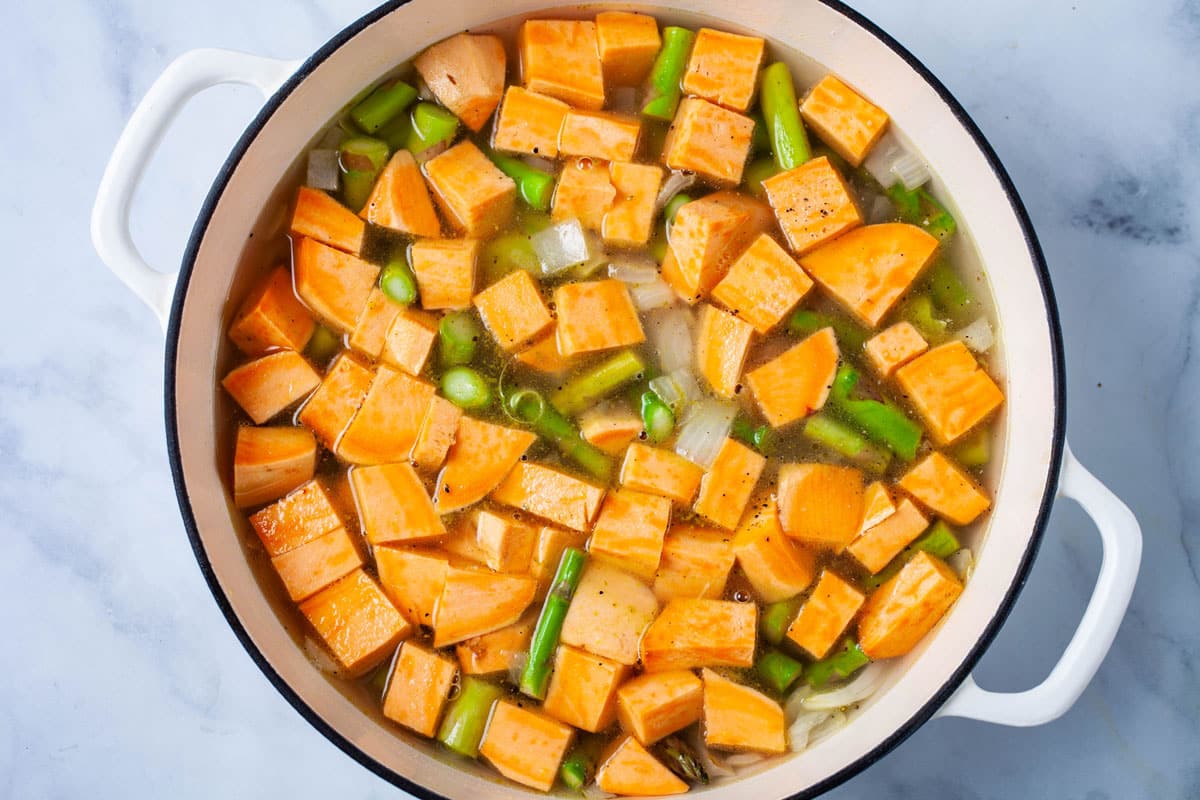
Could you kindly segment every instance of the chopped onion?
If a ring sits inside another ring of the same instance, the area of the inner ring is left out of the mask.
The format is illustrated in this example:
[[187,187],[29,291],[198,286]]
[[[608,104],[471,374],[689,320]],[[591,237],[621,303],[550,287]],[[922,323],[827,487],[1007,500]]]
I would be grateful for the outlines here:
[[555,163],[548,159],[532,155],[524,155],[519,159],[527,165],[535,169],[553,174],[557,171]]
[[826,722],[832,716],[832,712],[824,711],[801,712],[791,724],[788,731],[788,737],[793,751],[800,751],[805,749],[808,745],[811,733],[814,729]]
[[688,308],[673,308],[667,310],[652,312],[647,319],[647,331],[661,367],[665,372],[670,373],[683,369],[690,369],[694,359],[694,347],[692,336],[693,316]]
[[581,790],[582,796],[588,800],[606,800],[619,796],[601,789],[594,781],[584,786]]
[[345,137],[345,132],[340,125],[334,124],[329,127],[322,135],[316,144],[316,148],[321,149],[332,149],[336,150]]
[[664,281],[657,277],[654,281],[633,285],[628,288],[635,307],[641,312],[668,308],[674,304],[678,298],[673,289]]
[[734,771],[725,763],[724,759],[709,749],[700,732],[700,726],[694,725],[689,727],[685,740],[700,761],[710,778],[731,777],[735,775]]
[[740,770],[761,762],[767,757],[764,754],[755,752],[742,752],[729,755],[725,760],[727,765],[734,770]]
[[961,580],[965,581],[969,579],[974,568],[974,561],[973,552],[968,548],[963,548],[949,556],[946,560],[947,565],[957,573]]
[[908,151],[890,131],[875,144],[863,165],[876,181],[886,189],[891,187],[899,180],[908,191],[916,189],[930,179],[930,173],[923,160]]
[[784,705],[785,719],[792,722],[798,719],[800,715],[807,713],[803,707],[803,701],[813,693],[812,687],[806,683],[801,683],[798,687],[791,692]]
[[809,744],[814,744],[834,733],[846,725],[848,721],[848,716],[843,710],[838,710],[830,713],[827,719],[826,719],[812,729],[809,734]]
[[656,214],[661,212],[675,195],[686,190],[696,183],[698,179],[695,173],[688,171],[672,171],[662,185],[656,200],[655,209]]
[[731,403],[710,398],[698,402],[690,408],[680,428],[675,447],[675,452],[707,470],[711,467],[729,433],[737,413],[737,406]]
[[701,391],[697,382],[688,369],[682,368],[671,373],[654,378],[648,383],[649,387],[658,397],[678,414],[683,409],[699,398]]
[[333,191],[337,191],[340,184],[340,172],[338,152],[332,149],[316,149],[309,151],[307,166],[306,185],[312,188]]
[[886,222],[895,218],[896,212],[892,203],[885,195],[876,195],[873,200],[867,216],[868,224],[876,224]]
[[978,353],[985,353],[994,345],[994,336],[991,326],[986,318],[980,317],[954,334],[954,338],[960,340],[971,350]]
[[610,262],[608,269],[608,277],[633,285],[652,282],[660,279],[658,268],[651,259],[625,259],[623,260]]
[[572,219],[552,225],[530,237],[530,241],[539,260],[542,273],[547,276],[557,275],[574,266],[588,263],[593,257],[592,243],[578,220]]
[[831,711],[861,702],[873,694],[882,681],[887,665],[877,662],[867,666],[846,684],[832,690],[814,693],[802,701],[803,709],[810,711]]
[[617,87],[609,90],[608,104],[609,108],[617,113],[632,114],[638,113],[638,95],[636,87]]
[[322,672],[333,675],[339,674],[339,668],[329,654],[328,650],[310,637],[306,636],[303,641],[303,649],[310,662]]
[[912,191],[928,182],[931,177],[928,167],[920,158],[909,152],[905,152],[891,164],[891,172],[895,180],[899,180],[908,191]]

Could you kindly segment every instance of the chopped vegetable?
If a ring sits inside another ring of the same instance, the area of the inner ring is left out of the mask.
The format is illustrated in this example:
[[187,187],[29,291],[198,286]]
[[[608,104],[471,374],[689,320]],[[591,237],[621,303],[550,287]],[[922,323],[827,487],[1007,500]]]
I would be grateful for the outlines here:
[[707,784],[710,780],[707,772],[691,747],[680,736],[668,736],[661,741],[656,749],[670,770],[686,780],[693,783]]
[[770,603],[764,606],[759,621],[759,630],[763,638],[770,644],[777,645],[783,641],[787,631],[802,605],[802,599],[798,596],[790,599]]
[[375,134],[388,122],[407,108],[417,97],[416,89],[403,81],[395,79],[381,84],[364,99],[351,109],[350,116],[366,133]]
[[980,426],[957,443],[951,453],[961,465],[972,469],[982,467],[987,464],[991,456],[992,432],[989,426]]
[[953,216],[936,198],[923,188],[907,190],[903,183],[897,183],[886,190],[902,220],[921,227],[939,240],[946,240],[956,232],[957,224]]
[[809,665],[805,672],[805,677],[809,685],[817,690],[829,683],[845,680],[856,671],[870,663],[871,659],[866,656],[857,641],[849,637],[841,647],[823,658]]
[[439,145],[450,142],[456,136],[459,120],[451,112],[433,103],[421,102],[414,107],[411,113],[411,125],[404,148],[417,156]]
[[591,782],[595,774],[597,760],[603,747],[604,738],[599,736],[582,738],[567,755],[560,766],[559,777],[567,788],[576,791],[582,791],[585,786]]
[[795,335],[808,336],[826,327],[833,327],[840,347],[846,352],[855,353],[860,351],[870,334],[856,323],[843,317],[803,309],[799,309],[792,314],[788,321],[788,330]]
[[694,360],[694,346],[692,338],[693,317],[690,311],[684,308],[673,308],[648,315],[645,326],[652,345],[656,353],[659,366],[664,373],[674,373],[680,370],[690,369]]
[[336,354],[342,346],[342,339],[329,328],[323,324],[319,324],[315,327],[304,352],[317,364],[324,364]]
[[487,155],[498,168],[516,182],[518,192],[524,202],[530,207],[540,211],[549,210],[555,184],[555,175],[536,168],[518,159],[488,150]]
[[314,149],[309,152],[308,157],[305,185],[312,188],[336,192],[340,186],[340,170],[337,150],[331,149]]
[[377,139],[361,136],[354,136],[343,140],[339,146],[339,163],[342,170],[342,201],[353,210],[358,211],[365,205],[376,180],[388,161],[389,151],[387,144]]
[[936,344],[946,339],[948,322],[938,317],[932,298],[927,294],[918,294],[904,303],[900,310],[900,316],[914,326],[924,338],[932,343]]
[[678,454],[707,470],[711,467],[728,435],[734,418],[737,413],[737,406],[729,402],[713,399],[704,399],[690,406],[684,416],[674,448]]
[[380,288],[388,298],[403,305],[412,305],[417,299],[418,295],[416,279],[405,257],[401,254],[391,259],[380,273]]
[[607,480],[612,473],[613,463],[608,455],[585,440],[575,426],[535,391],[525,389],[512,392],[504,401],[505,410],[514,419],[532,427],[537,434],[551,442],[566,457],[582,468],[590,475],[600,480]]
[[438,731],[437,738],[450,749],[472,759],[478,756],[480,743],[493,706],[504,694],[504,690],[494,684],[475,677],[465,676],[461,682],[458,694],[451,702]]
[[898,456],[907,461],[914,459],[921,440],[921,428],[895,406],[879,400],[854,399],[850,396],[859,379],[858,372],[846,364],[838,369],[830,394],[830,405],[871,439],[885,446]]
[[602,253],[577,218],[556,223],[530,236],[530,242],[538,259],[543,275],[551,276],[557,275],[572,267],[599,262],[603,258]]
[[515,270],[522,270],[534,274],[540,273],[540,263],[528,235],[520,232],[510,232],[502,234],[491,240],[484,247],[480,256],[480,261],[484,274],[483,284],[489,286]]
[[589,407],[642,375],[646,365],[634,350],[625,350],[610,357],[588,370],[577,375],[558,388],[550,397],[550,403],[563,414],[573,415]]
[[664,209],[664,217],[669,227],[680,207],[694,200],[690,195],[680,192],[672,197],[667,203]]
[[805,121],[830,148],[855,167],[859,166],[875,144],[888,128],[889,117],[883,110],[868,101],[833,74],[828,74],[810,89],[800,107],[800,112]]
[[730,431],[730,435],[746,444],[755,447],[762,455],[770,456],[774,451],[776,443],[776,437],[771,427],[766,424],[755,426],[751,420],[744,416],[738,416],[734,421]]
[[662,30],[662,46],[651,68],[647,90],[647,96],[642,108],[642,115],[669,122],[673,119],[682,94],[682,79],[687,67],[688,57],[695,39],[695,32],[680,27],[668,26]]
[[745,169],[743,175],[743,182],[751,195],[760,199],[765,199],[766,192],[762,182],[780,173],[781,169],[772,157],[763,157],[753,160]]
[[858,466],[875,474],[881,474],[885,472],[891,460],[891,453],[887,450],[875,447],[856,431],[827,414],[819,414],[807,419],[803,431],[806,437],[845,457]]
[[653,391],[647,391],[642,393],[640,400],[640,406],[641,415],[648,441],[655,444],[664,442],[673,434],[675,426],[675,417],[670,407]]
[[649,382],[649,387],[678,417],[692,403],[697,401],[701,396],[701,391],[695,379],[688,369],[679,369],[669,374],[656,377]]
[[483,332],[472,314],[462,311],[455,311],[449,313],[441,319],[438,325],[438,337],[440,361],[444,366],[453,366],[469,364],[475,357],[479,338]]
[[558,643],[569,605],[580,580],[587,555],[577,549],[568,547],[563,554],[531,640],[528,660],[521,676],[520,687],[522,692],[537,699],[544,699],[549,682],[551,662]]
[[932,265],[926,274],[924,281],[934,302],[940,310],[947,314],[958,324],[964,324],[979,317],[982,310],[978,301],[964,282],[952,263],[947,259],[940,259]]
[[463,366],[455,366],[443,373],[440,384],[442,392],[450,401],[464,409],[478,409],[490,405],[492,401],[492,389],[482,375],[473,369]]
[[770,649],[760,655],[755,665],[755,669],[759,677],[772,689],[779,694],[783,694],[804,674],[804,664],[776,649]]
[[781,170],[790,170],[808,161],[811,156],[811,148],[802,122],[789,68],[784,62],[776,62],[762,70],[760,101],[763,113],[770,136],[771,148],[776,163]]

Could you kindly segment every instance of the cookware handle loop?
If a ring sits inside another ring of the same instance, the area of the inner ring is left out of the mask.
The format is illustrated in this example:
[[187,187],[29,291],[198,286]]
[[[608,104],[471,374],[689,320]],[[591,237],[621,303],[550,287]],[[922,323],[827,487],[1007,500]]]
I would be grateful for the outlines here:
[[1026,691],[1014,693],[993,692],[980,688],[970,675],[940,711],[937,716],[956,716],[1013,726],[1032,726],[1050,722],[1068,711],[1090,682],[1110,648],[1131,598],[1140,564],[1142,540],[1139,524],[1130,509],[1075,458],[1068,445],[1065,451],[1060,478],[1059,493],[1076,501],[1096,524],[1103,544],[1102,562],[1095,588],[1079,625],[1057,664],[1041,684]]
[[131,237],[129,222],[131,203],[147,164],[178,113],[191,97],[206,89],[225,83],[237,83],[256,87],[266,96],[270,96],[297,69],[298,63],[219,49],[198,49],[183,54],[171,63],[154,83],[135,110],[116,144],[99,185],[91,219],[91,234],[94,247],[104,264],[155,313],[165,330],[177,274],[155,271],[144,260]]

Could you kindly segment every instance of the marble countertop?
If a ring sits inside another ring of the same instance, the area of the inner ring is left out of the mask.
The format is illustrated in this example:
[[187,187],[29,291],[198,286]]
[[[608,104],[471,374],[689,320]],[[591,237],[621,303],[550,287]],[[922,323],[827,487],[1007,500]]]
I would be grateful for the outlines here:
[[[210,597],[183,532],[167,467],[161,409],[162,338],[153,316],[104,270],[88,244],[87,219],[103,164],[136,101],[173,56],[193,47],[220,46],[283,57],[303,56],[370,7],[369,0],[154,2],[147,0],[18,0],[0,5],[6,37],[0,87],[7,116],[0,131],[6,334],[0,360],[0,797],[396,797],[400,794],[339,752],[288,706],[246,656]],[[959,720],[932,721],[881,762],[830,794],[835,798],[1070,798],[1074,800],[1200,798],[1200,413],[1200,310],[1200,93],[1200,6],[1193,0],[1056,2],[1008,0],[981,3],[853,1],[915,53],[956,93],[995,145],[1031,212],[1052,270],[1066,339],[1070,438],[1078,456],[1133,507],[1145,530],[1145,561],[1132,607],[1106,663],[1073,710],[1053,724],[1025,731]],[[976,672],[981,684],[1001,691],[1023,689],[1044,677],[1075,627],[1099,567],[1099,542],[1082,513],[1065,502],[1056,507],[1045,544],[1016,610]],[[153,162],[134,216],[135,237],[152,264],[175,265],[211,177],[260,102],[253,90],[225,87],[196,98]]]

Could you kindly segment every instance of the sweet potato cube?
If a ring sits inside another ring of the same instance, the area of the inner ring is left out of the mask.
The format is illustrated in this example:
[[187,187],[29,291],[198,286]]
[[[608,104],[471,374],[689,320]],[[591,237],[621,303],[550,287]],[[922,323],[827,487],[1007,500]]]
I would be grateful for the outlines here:
[[644,668],[648,672],[714,666],[750,667],[753,663],[757,630],[757,608],[754,604],[710,599],[677,598],[670,601],[646,631],[641,641],[641,655]]
[[935,450],[911,468],[899,481],[899,486],[914,497],[923,505],[952,523],[958,525],[968,525],[990,507],[991,501],[987,494],[976,482],[949,459]]
[[440,513],[447,513],[464,508],[480,500],[495,488],[513,468],[537,437],[531,432],[492,424],[464,415],[460,420],[454,444],[449,449],[445,465],[438,477],[434,498],[435,505]]
[[410,249],[412,268],[417,281],[422,307],[428,310],[449,309],[461,309],[470,307],[474,289],[478,242],[474,239],[448,239],[444,240],[426,240],[415,242]]
[[773,359],[747,373],[745,379],[761,411],[773,427],[782,427],[812,414],[824,406],[836,374],[839,356],[837,341],[832,328],[825,328],[811,335]]
[[643,423],[639,415],[626,405],[604,403],[587,410],[581,414],[578,421],[582,435],[590,444],[611,455],[621,455],[629,444],[636,438],[643,429]]
[[732,264],[725,276],[712,290],[712,296],[733,313],[750,324],[760,333],[768,333],[787,315],[812,288],[813,282],[790,255],[767,233],[762,233]]
[[370,670],[392,653],[397,643],[409,635],[412,629],[371,577],[361,569],[357,569],[301,603],[299,609],[332,653],[341,668],[350,676],[358,676]]
[[719,526],[729,530],[736,529],[766,464],[766,459],[757,452],[732,438],[726,438],[710,468],[701,481],[699,493],[694,508],[699,515]]
[[441,235],[441,227],[425,181],[413,154],[404,148],[394,153],[376,181],[360,216],[371,223],[413,236],[436,238]]
[[501,171],[471,141],[465,140],[426,162],[425,173],[436,200],[454,227],[470,236],[485,237],[503,228],[511,218],[515,206],[516,190],[515,182]]
[[941,618],[961,593],[963,586],[949,566],[929,553],[917,552],[899,572],[875,591],[868,600],[858,626],[859,640],[864,652],[872,659],[892,658],[908,654]]
[[866,487],[864,492],[862,521],[859,529],[861,533],[881,523],[896,512],[896,505],[889,489],[882,481],[875,481]]
[[785,752],[787,748],[786,725],[784,711],[777,702],[758,691],[723,677],[708,668],[701,671],[704,685],[703,706],[705,744],[711,748],[740,751],[750,751],[774,754]]
[[320,481],[312,480],[271,505],[250,516],[250,522],[270,557],[275,557],[298,547],[340,526],[342,522]]
[[303,186],[299,189],[289,231],[298,237],[307,237],[348,253],[357,254],[361,247],[365,231],[365,223],[350,210],[324,191]]
[[561,642],[626,665],[633,665],[639,657],[639,642],[658,612],[658,601],[650,588],[636,577],[603,561],[593,560],[586,565],[564,621],[561,636]]
[[709,293],[721,280],[743,247],[758,236],[772,222],[769,209],[755,200],[734,192],[718,192],[685,204],[678,210],[671,229],[670,245],[662,267],[663,277],[685,301],[692,303]]
[[560,764],[574,737],[574,731],[571,727],[540,713],[523,708],[516,701],[500,700],[495,705],[489,722],[480,745],[480,754],[502,775],[523,785],[545,792],[550,790],[558,773]]
[[621,727],[635,736],[641,743],[648,745],[699,720],[702,712],[703,688],[701,681],[691,670],[673,670],[643,674],[624,683],[617,691],[617,709]]
[[929,526],[929,521],[911,501],[905,499],[900,502],[895,513],[861,533],[846,549],[855,559],[872,573],[877,573],[889,564],[903,549],[920,535]]
[[610,180],[616,194],[602,222],[601,233],[606,243],[622,246],[636,246],[646,244],[649,240],[655,217],[657,197],[662,180],[662,169],[655,165],[614,162],[609,165]]
[[884,223],[858,227],[804,255],[799,261],[809,275],[844,308],[862,324],[872,328],[877,325],[922,271],[937,249],[938,239],[917,226],[904,223]]
[[787,637],[817,660],[823,658],[838,640],[864,603],[866,597],[850,583],[827,568],[787,630]]
[[817,573],[817,558],[815,552],[795,542],[783,532],[778,520],[775,497],[766,496],[755,501],[738,529],[732,545],[739,566],[761,601],[765,603],[773,603],[796,596],[811,584]]
[[536,590],[536,581],[528,575],[497,573],[482,567],[451,566],[447,569],[445,585],[434,612],[434,646],[440,648],[501,629],[519,620],[532,601]]
[[489,495],[493,501],[522,510],[549,521],[577,531],[586,531],[598,512],[605,489],[543,465],[530,462],[519,462]]
[[1003,402],[1003,393],[961,341],[952,341],[924,353],[897,370],[896,375],[900,386],[923,418],[936,442],[945,446],[956,441],[993,413]]
[[687,524],[676,524],[668,531],[662,546],[662,557],[655,575],[653,588],[658,599],[664,603],[677,598],[698,598],[719,599],[723,594],[734,559],[730,534]]
[[478,515],[478,511],[474,511],[465,516],[454,518],[452,526],[447,535],[439,543],[442,550],[455,557],[450,560],[453,565],[461,565],[468,561],[479,566],[487,566],[487,555],[478,542],[475,522]]
[[240,508],[255,506],[277,499],[313,478],[316,460],[316,441],[309,430],[295,426],[255,427],[242,425],[238,427],[233,466],[235,504]]
[[525,367],[550,375],[557,375],[565,372],[572,367],[578,359],[563,356],[558,352],[557,338],[555,330],[556,326],[552,324],[547,334],[541,337],[528,347],[516,353],[515,359]]
[[797,167],[764,180],[762,185],[789,245],[795,253],[802,254],[862,224],[863,220],[852,198],[851,191],[842,177],[825,156],[812,159]]
[[571,106],[556,98],[530,91],[515,85],[507,88],[497,118],[492,143],[495,149],[554,158],[558,153],[558,140],[564,117]]
[[556,651],[554,670],[542,709],[552,716],[575,727],[592,732],[598,732],[608,727],[616,719],[616,689],[629,673],[629,667],[612,660],[562,644]]
[[836,77],[830,73],[815,85],[800,104],[800,111],[804,121],[827,145],[855,167],[859,167],[870,150],[886,130],[889,120],[888,115],[881,109],[868,101]]
[[564,284],[555,289],[554,298],[558,316],[556,330],[559,352],[566,356],[592,352],[641,343],[646,339],[626,284],[614,279]]
[[308,311],[294,294],[290,271],[285,265],[274,269],[258,283],[246,297],[228,331],[229,337],[239,349],[251,356],[259,356],[277,349],[291,349],[299,352],[303,351],[315,327],[315,323]]
[[741,182],[743,170],[750,151],[754,122],[751,118],[696,97],[687,97],[680,103],[664,144],[663,161],[671,169],[690,170],[715,183],[722,185],[735,185]]
[[292,350],[282,350],[259,358],[232,370],[222,381],[222,385],[256,425],[267,421],[310,392],[321,383],[321,377],[301,355]]
[[342,459],[353,464],[382,464],[408,460],[436,391],[433,385],[381,364],[359,409],[337,442],[336,453]]
[[671,502],[668,498],[624,488],[607,494],[593,528],[588,551],[597,558],[608,561],[647,581],[653,581],[662,554],[664,538],[670,518]]
[[579,108],[598,110],[605,105],[605,87],[598,47],[595,24],[590,21],[531,19],[522,24],[518,39],[523,81],[527,89],[557,98]]
[[282,581],[291,599],[296,602],[304,600],[350,572],[362,566],[363,560],[351,537],[343,527],[339,527],[270,560]]
[[483,552],[487,566],[495,571],[525,573],[529,570],[538,530],[510,514],[503,514],[482,509],[476,517],[476,542]]
[[384,363],[402,370],[410,375],[419,375],[424,369],[437,337],[437,318],[431,314],[413,308],[402,308],[394,318],[388,329],[383,347],[379,357]]
[[445,555],[433,550],[407,549],[382,545],[372,548],[382,589],[404,617],[414,626],[432,627],[434,607],[444,588],[448,566],[448,560]]
[[632,736],[627,735],[614,740],[604,752],[597,767],[595,777],[596,786],[602,791],[624,796],[662,796],[686,793],[690,786],[674,773]]
[[569,110],[565,115],[559,135],[559,152],[568,156],[588,157],[602,160],[627,162],[632,161],[636,153],[642,125],[638,119],[610,113],[579,110]]
[[618,11],[606,11],[596,14],[595,21],[598,50],[604,79],[607,84],[625,86],[639,86],[648,74],[661,46],[661,39],[655,18],[649,15]]
[[584,532],[567,530],[556,526],[547,525],[540,528],[538,534],[530,567],[530,572],[538,581],[538,598],[543,598],[550,587],[564,551],[568,547],[583,549],[588,535]]
[[506,68],[506,55],[503,41],[498,36],[459,33],[429,47],[413,59],[413,66],[441,104],[454,113],[470,129],[477,132],[483,127],[500,101],[504,88]]
[[429,471],[436,470],[445,462],[449,449],[455,441],[463,410],[441,396],[433,396],[410,455],[410,459],[418,469]]
[[343,351],[332,362],[320,384],[298,413],[298,420],[313,431],[320,442],[331,451],[364,402],[376,374],[354,357]]
[[552,203],[551,216],[555,222],[577,219],[584,228],[597,233],[602,232],[605,217],[615,201],[618,192],[612,183],[610,171],[605,164],[587,159],[569,159],[560,170]]
[[489,331],[503,349],[510,352],[525,346],[553,325],[553,320],[536,283],[530,274],[523,270],[516,270],[490,286],[475,296],[473,303]]
[[351,347],[372,359],[379,359],[384,349],[388,331],[396,317],[401,313],[402,306],[391,300],[380,288],[372,288],[365,306],[360,314],[349,340]]
[[765,44],[764,39],[701,27],[696,36],[682,83],[683,91],[742,113],[749,108],[757,86],[758,72],[764,56]]
[[853,468],[821,463],[786,464],[779,470],[778,487],[778,513],[781,526],[785,533],[806,543],[840,550],[858,534],[862,518],[864,483],[862,472]]
[[293,246],[293,263],[295,291],[310,310],[340,332],[352,333],[379,277],[379,269],[355,256],[339,251],[308,238],[300,238]]
[[410,543],[437,538],[445,534],[445,528],[417,474],[407,462],[357,467],[351,470],[350,479],[364,534],[372,545],[392,543]]
[[635,442],[628,447],[621,469],[620,482],[623,487],[665,496],[682,505],[690,505],[695,497],[704,473],[702,468],[672,451]]
[[923,353],[928,349],[928,343],[911,323],[902,321],[887,328],[869,339],[865,344],[865,351],[868,361],[879,376],[883,378],[890,377],[894,371]]
[[439,720],[455,681],[457,666],[452,660],[411,640],[402,644],[388,683],[383,702],[383,713],[385,717],[424,736],[432,736],[436,733]]
[[742,370],[755,329],[747,322],[734,315],[707,304],[702,304],[699,313],[699,328],[696,341],[696,360],[698,371],[716,395],[727,398],[733,398],[740,388]]
[[531,609],[516,622],[492,632],[469,638],[456,645],[455,649],[463,674],[480,675],[508,672],[516,663],[518,658],[528,652],[530,639],[538,618],[538,609]]

